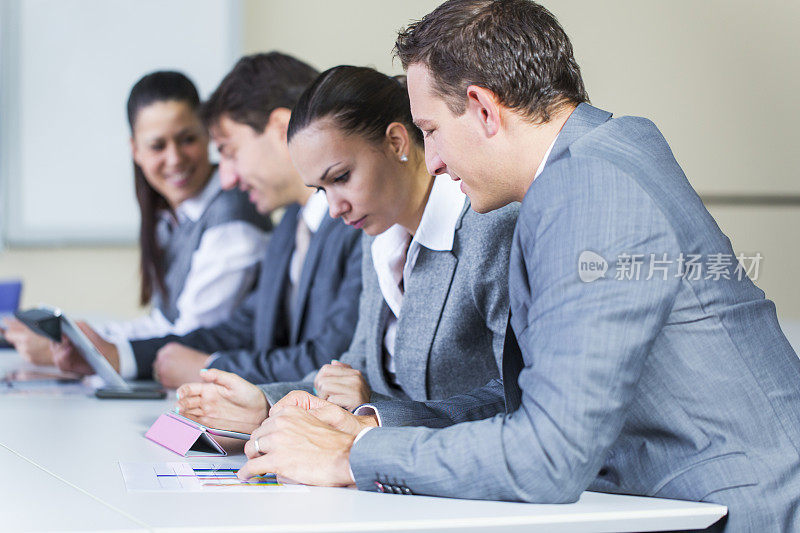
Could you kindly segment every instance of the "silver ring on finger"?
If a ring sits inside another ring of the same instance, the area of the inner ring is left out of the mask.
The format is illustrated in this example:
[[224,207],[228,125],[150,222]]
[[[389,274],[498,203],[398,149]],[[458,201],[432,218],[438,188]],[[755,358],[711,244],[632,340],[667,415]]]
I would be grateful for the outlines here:
[[255,449],[258,454],[262,454],[261,450],[260,450],[258,442],[258,438],[257,438],[253,440]]

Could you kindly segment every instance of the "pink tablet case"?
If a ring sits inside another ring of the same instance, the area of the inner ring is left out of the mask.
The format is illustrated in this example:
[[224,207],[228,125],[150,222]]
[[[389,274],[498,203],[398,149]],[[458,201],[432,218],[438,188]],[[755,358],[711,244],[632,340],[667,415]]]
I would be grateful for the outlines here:
[[204,427],[194,424],[192,421],[171,413],[163,413],[146,433],[145,437],[184,457],[193,456],[223,456],[227,455],[224,449],[206,432]]

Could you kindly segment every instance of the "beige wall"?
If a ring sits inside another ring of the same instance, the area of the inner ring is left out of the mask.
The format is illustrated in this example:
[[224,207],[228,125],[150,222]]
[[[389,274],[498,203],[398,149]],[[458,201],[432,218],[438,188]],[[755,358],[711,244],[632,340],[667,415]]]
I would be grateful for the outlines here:
[[[800,50],[795,29],[800,26],[800,3],[784,0],[753,2],[722,0],[674,0],[669,2],[633,0],[555,0],[544,3],[557,15],[572,38],[593,104],[618,114],[646,115],[661,128],[693,185],[702,193],[800,193],[798,136],[794,126],[800,122],[800,109],[795,100],[800,91]],[[245,53],[278,49],[295,55],[322,69],[342,63],[371,65],[387,73],[400,72],[400,65],[390,59],[395,32],[410,20],[420,17],[439,4],[439,0],[245,0],[243,4],[243,40]],[[46,301],[83,312],[108,311],[115,316],[136,314],[136,254],[133,248],[56,250],[13,250],[0,253],[0,276],[22,275],[28,283],[24,298],[26,305]],[[780,314],[800,320],[800,290],[794,280],[800,257],[800,247],[792,230],[800,226],[800,208],[711,207],[712,212],[739,252],[760,252],[764,257],[758,284],[776,302]],[[57,264],[66,283],[60,285],[48,274]]]
[[[754,2],[722,0],[675,0],[668,2],[649,0],[555,0],[543,2],[557,16],[571,38],[593,104],[620,115],[631,114],[649,117],[660,127],[693,185],[701,193],[800,193],[800,151],[795,147],[800,110],[795,99],[800,92],[800,48],[796,34],[800,21],[800,3],[781,0]],[[434,0],[377,1],[373,0],[249,0],[245,2],[245,48],[248,53],[276,49],[294,54],[321,69],[344,63],[370,65],[388,73],[400,72],[400,65],[390,59],[396,31],[410,20],[419,18],[441,2]],[[758,285],[776,302],[780,314],[800,319],[800,289],[794,281],[800,258],[800,247],[795,243],[790,229],[800,227],[800,208],[722,207],[710,206],[721,228],[729,235],[737,252],[763,254]]]
[[138,290],[138,251],[136,247],[124,247],[17,248],[0,252],[0,279],[12,277],[22,279],[24,283],[21,306],[24,308],[41,304],[46,304],[58,306],[78,317],[91,318],[131,318],[142,312],[137,306]]
[[244,53],[278,50],[295,55],[321,70],[344,63],[372,66],[386,73],[402,73],[400,62],[392,62],[391,52],[397,31],[410,20],[420,18],[437,6],[442,1],[435,0],[244,0]]

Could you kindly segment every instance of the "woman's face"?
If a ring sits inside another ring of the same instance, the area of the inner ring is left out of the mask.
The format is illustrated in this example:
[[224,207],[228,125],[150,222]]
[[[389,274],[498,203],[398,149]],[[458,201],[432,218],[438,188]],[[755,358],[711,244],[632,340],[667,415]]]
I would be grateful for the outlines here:
[[169,100],[153,103],[140,109],[136,115],[131,142],[134,160],[141,168],[148,183],[165,198],[173,209],[189,198],[196,196],[205,186],[210,176],[210,165],[208,153],[208,136],[198,116],[187,103]]
[[369,235],[380,234],[396,223],[411,202],[410,191],[402,170],[402,164],[388,142],[380,144],[357,135],[345,134],[329,120],[323,119],[313,123],[293,136],[289,146],[290,157],[306,185],[325,190],[331,217],[341,217],[345,223],[364,230]]

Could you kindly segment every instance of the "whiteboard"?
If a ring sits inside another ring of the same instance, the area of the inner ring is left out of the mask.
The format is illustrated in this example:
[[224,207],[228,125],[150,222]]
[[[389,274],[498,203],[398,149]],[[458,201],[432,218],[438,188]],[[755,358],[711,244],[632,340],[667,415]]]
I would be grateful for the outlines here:
[[213,90],[238,57],[240,49],[241,6],[225,0],[4,0],[2,19],[3,57],[2,66],[2,96],[0,100],[0,179],[3,196],[3,228],[8,244],[127,243],[136,241],[139,219],[135,196],[125,106],[129,90],[142,75],[153,70],[172,69],[182,71],[194,81],[203,99]]

